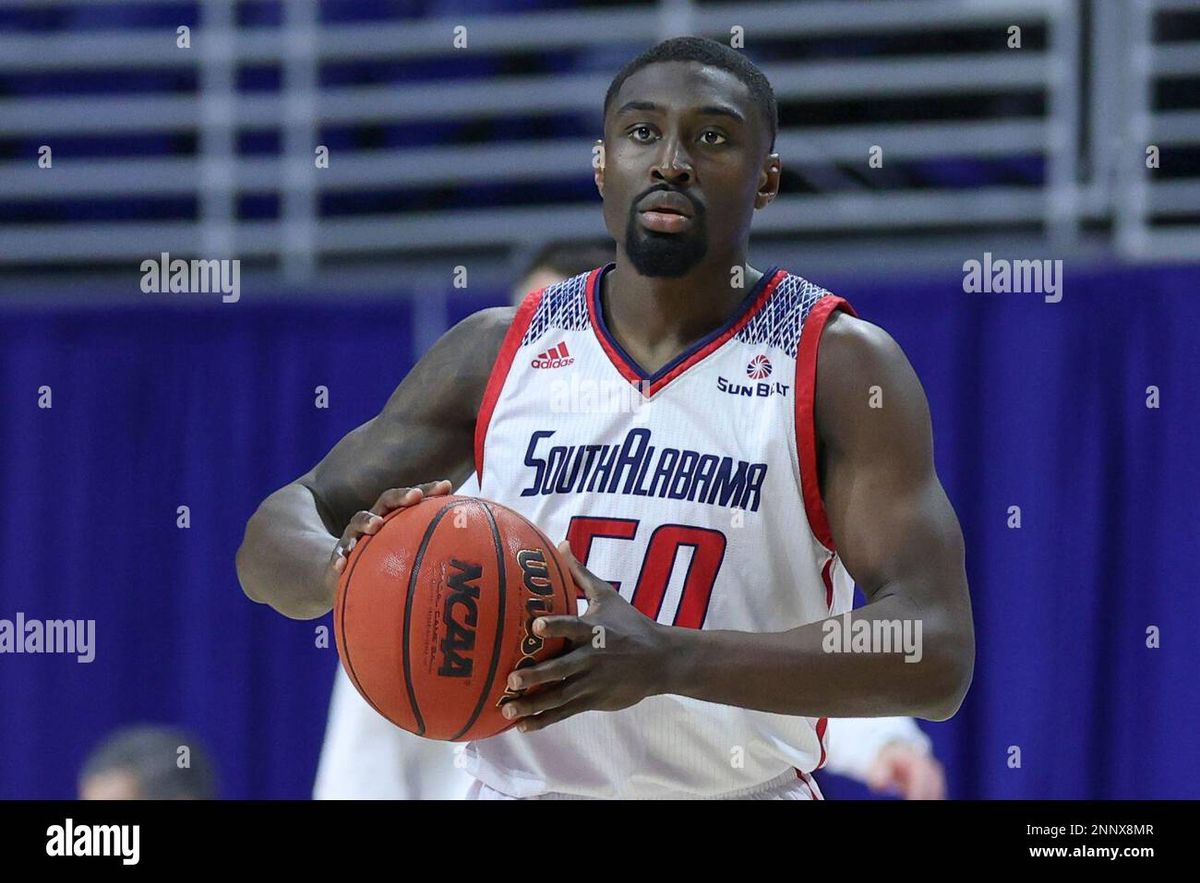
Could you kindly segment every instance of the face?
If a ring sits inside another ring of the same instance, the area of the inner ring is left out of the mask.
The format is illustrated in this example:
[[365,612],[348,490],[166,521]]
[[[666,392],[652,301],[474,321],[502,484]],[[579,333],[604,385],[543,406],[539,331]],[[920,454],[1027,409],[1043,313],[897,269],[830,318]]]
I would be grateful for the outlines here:
[[[640,276],[680,277],[711,255],[718,257],[744,250],[754,209],[765,206],[779,189],[779,155],[767,153],[770,141],[747,86],[732,73],[696,62],[652,63],[626,79],[609,107],[596,183],[603,198],[606,226]],[[676,203],[652,212],[644,209],[656,199]]]

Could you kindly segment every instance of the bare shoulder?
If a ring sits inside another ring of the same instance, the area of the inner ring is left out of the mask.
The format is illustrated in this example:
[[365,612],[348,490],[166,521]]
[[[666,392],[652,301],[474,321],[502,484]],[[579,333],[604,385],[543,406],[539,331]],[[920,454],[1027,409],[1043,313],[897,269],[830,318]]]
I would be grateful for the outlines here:
[[879,326],[839,310],[834,312],[827,321],[820,339],[818,365],[818,378],[825,374],[825,380],[834,384],[881,371],[895,370],[908,366],[908,361],[899,345],[889,333]]
[[478,412],[488,380],[505,338],[515,318],[518,307],[504,306],[480,310],[463,320],[456,328],[462,327],[461,335],[464,339],[463,347],[471,352],[471,362],[470,376],[474,379],[470,410],[473,416]]
[[469,315],[447,331],[438,344],[439,348],[444,343],[454,346],[463,346],[469,349],[461,354],[469,358],[475,357],[491,363],[495,359],[504,338],[515,317],[517,308],[512,306],[503,306],[483,309]]
[[890,433],[927,432],[928,406],[919,379],[901,347],[889,333],[879,326],[838,310],[828,319],[819,344],[815,396],[818,430],[824,443],[833,445],[866,431],[884,441]]
[[[414,387],[422,390],[428,406],[442,412],[451,409],[472,420],[477,412],[490,374],[506,334],[514,319],[516,308],[506,306],[484,309],[471,314],[446,331],[421,359],[398,389],[398,393]],[[398,403],[410,408],[410,396],[400,395]]]

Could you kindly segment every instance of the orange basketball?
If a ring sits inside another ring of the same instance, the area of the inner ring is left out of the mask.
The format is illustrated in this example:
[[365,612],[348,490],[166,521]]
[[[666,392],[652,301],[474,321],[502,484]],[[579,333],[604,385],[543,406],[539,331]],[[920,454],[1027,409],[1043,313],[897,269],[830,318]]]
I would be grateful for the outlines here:
[[566,642],[534,636],[531,623],[541,615],[576,613],[575,586],[567,566],[548,537],[520,514],[495,502],[463,496],[437,496],[389,513],[376,534],[361,537],[352,549],[339,583],[334,608],[336,642],[343,667],[362,696],[381,714],[400,728],[430,739],[456,741],[487,738],[514,725],[501,715],[503,703],[515,695],[506,689],[509,674],[560,654]]

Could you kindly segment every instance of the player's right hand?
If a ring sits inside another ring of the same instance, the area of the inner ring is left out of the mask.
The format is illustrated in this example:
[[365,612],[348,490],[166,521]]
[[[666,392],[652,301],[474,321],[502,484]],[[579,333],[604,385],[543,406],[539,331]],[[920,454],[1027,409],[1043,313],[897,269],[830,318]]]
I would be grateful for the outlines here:
[[355,513],[332,551],[324,576],[324,582],[331,604],[335,598],[339,579],[346,566],[347,557],[360,537],[376,533],[383,524],[384,518],[390,511],[415,505],[428,496],[446,495],[453,489],[453,483],[447,479],[405,488],[392,488],[382,493],[372,508]]

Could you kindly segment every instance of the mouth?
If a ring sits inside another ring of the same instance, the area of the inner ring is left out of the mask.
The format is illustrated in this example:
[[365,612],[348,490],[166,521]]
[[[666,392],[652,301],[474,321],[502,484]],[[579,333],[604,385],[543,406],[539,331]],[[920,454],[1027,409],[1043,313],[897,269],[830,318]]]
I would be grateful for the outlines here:
[[638,215],[644,228],[657,232],[676,233],[687,229],[693,224],[693,219],[679,211],[667,206],[656,206],[656,207],[639,211]]

